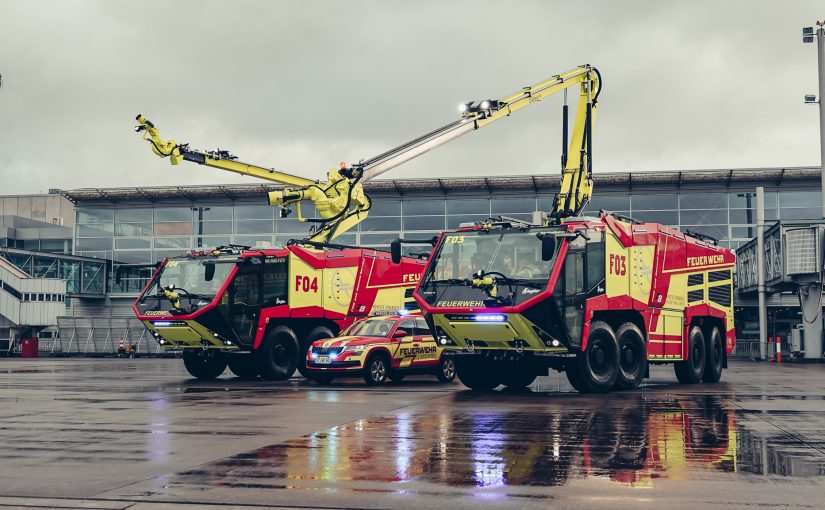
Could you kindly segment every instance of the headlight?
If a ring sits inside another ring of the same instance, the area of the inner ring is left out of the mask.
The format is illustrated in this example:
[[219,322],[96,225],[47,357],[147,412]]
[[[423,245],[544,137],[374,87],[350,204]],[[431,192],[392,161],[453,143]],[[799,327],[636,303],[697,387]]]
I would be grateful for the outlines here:
[[343,349],[342,354],[347,352],[354,353],[360,353],[364,351],[367,347],[367,345],[356,345],[352,346],[348,346]]

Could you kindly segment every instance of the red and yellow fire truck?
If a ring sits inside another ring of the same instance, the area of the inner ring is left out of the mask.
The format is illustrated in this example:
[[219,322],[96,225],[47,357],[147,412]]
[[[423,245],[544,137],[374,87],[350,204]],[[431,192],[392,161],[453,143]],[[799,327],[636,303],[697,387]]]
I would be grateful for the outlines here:
[[[227,366],[238,376],[285,380],[297,369],[306,376],[305,354],[312,341],[336,336],[341,328],[376,311],[396,310],[412,302],[411,293],[425,266],[421,257],[405,257],[402,269],[392,265],[387,252],[331,243],[366,218],[372,205],[361,184],[424,153],[509,115],[555,92],[592,71],[586,65],[520,90],[501,100],[471,101],[460,106],[460,118],[374,157],[328,170],[326,181],[318,181],[243,162],[226,150],[200,151],[161,137],[154,124],[139,114],[136,127],[158,157],[168,158],[173,165],[186,161],[286,185],[268,192],[269,204],[280,207],[283,218],[295,207],[299,221],[313,224],[307,237],[275,250],[233,246],[190,253],[164,261],[133,307],[135,312],[163,347],[183,351],[186,368],[195,377],[209,379],[219,376]],[[305,217],[300,210],[302,201],[311,201],[319,218]]]
[[[458,378],[469,388],[490,390],[501,384],[512,387],[525,387],[550,368],[565,372],[572,385],[581,392],[606,392],[612,389],[637,387],[648,372],[648,363],[674,363],[678,380],[684,383],[717,382],[735,342],[732,295],[733,252],[700,235],[685,234],[659,223],[644,223],[603,211],[599,217],[581,217],[592,195],[592,127],[602,80],[594,68],[585,68],[585,72],[563,82],[562,87],[580,86],[578,109],[568,151],[562,155],[562,182],[552,211],[533,222],[502,218],[479,222],[441,234],[414,295],[440,344],[454,352]],[[392,245],[394,260],[399,260],[401,238]]]
[[185,367],[195,377],[210,379],[220,376],[227,366],[238,377],[279,380],[291,377],[296,369],[306,370],[303,362],[307,348],[314,340],[332,337],[356,320],[378,311],[393,311],[403,307],[424,266],[424,260],[405,258],[401,265],[392,264],[387,253],[379,250],[350,248],[320,250],[292,245],[283,248],[254,250],[229,247],[203,252],[196,252],[165,260],[134,306],[134,311],[162,346],[169,349],[182,349]]

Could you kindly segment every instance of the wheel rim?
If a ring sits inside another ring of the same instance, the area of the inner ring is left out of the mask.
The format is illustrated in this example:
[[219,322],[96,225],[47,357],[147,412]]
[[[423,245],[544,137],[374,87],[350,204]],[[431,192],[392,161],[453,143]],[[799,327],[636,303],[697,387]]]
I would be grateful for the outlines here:
[[593,373],[600,376],[608,373],[612,366],[612,357],[606,348],[604,339],[600,338],[596,338],[591,345],[590,351],[588,359],[591,369]]
[[386,370],[383,361],[379,360],[375,360],[371,365],[371,368],[370,368],[372,380],[376,382],[380,382],[383,381],[386,375]]
[[722,347],[721,341],[717,340],[714,344],[713,351],[714,360],[713,360],[715,368],[720,368],[721,366],[723,356]]
[[449,379],[454,377],[455,373],[455,366],[453,361],[449,358],[444,360],[442,367],[442,373],[445,378]]
[[271,354],[272,360],[276,366],[281,366],[288,365],[292,357],[290,354],[289,350],[281,340],[273,346]]
[[695,341],[691,350],[692,366],[695,371],[698,371],[703,365],[704,354],[704,350],[702,345],[699,341]]
[[636,368],[637,362],[637,355],[633,347],[632,341],[631,343],[630,341],[622,343],[620,359],[621,363],[621,367],[623,371],[628,372],[632,372]]

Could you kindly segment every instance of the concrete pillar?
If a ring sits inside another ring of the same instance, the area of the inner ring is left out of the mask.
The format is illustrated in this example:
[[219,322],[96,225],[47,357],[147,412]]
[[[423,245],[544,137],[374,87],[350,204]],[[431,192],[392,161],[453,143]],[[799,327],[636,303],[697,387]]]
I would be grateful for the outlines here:
[[823,354],[823,348],[822,344],[823,332],[822,307],[823,302],[822,295],[822,282],[817,278],[805,281],[799,281],[799,291],[802,304],[803,320],[803,337],[804,359],[820,359]]
[[767,308],[766,310],[765,265],[764,234],[765,228],[764,187],[756,187],[757,226],[756,238],[757,242],[757,254],[756,252],[758,303],[758,314],[760,357],[761,361],[767,359]]

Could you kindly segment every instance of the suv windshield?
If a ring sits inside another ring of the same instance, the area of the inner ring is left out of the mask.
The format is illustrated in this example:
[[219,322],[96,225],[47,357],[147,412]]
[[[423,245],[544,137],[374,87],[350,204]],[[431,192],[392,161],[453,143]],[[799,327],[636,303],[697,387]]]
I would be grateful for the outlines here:
[[368,319],[354,324],[347,329],[345,333],[346,336],[358,336],[381,337],[387,337],[395,323],[394,321],[385,319]]
[[498,272],[508,278],[524,280],[548,280],[553,261],[541,261],[541,240],[535,231],[521,231],[497,232],[464,232],[444,235],[428,270],[427,281],[435,281],[467,279],[482,269],[485,273]]
[[198,259],[175,259],[167,261],[146,291],[142,300],[149,296],[157,295],[162,288],[173,285],[177,291],[181,291],[182,296],[188,294],[203,299],[213,299],[235,265],[230,263],[215,263],[215,274],[210,281],[206,281],[206,266]]

